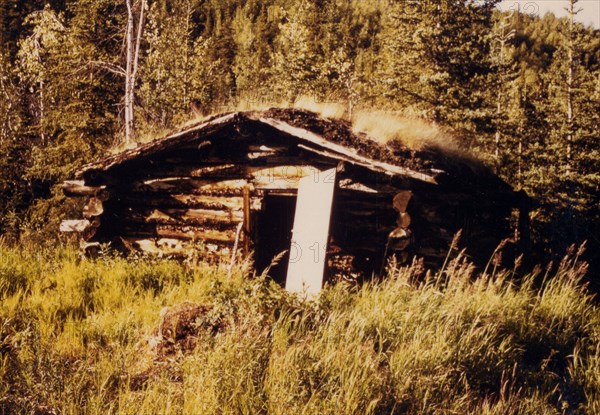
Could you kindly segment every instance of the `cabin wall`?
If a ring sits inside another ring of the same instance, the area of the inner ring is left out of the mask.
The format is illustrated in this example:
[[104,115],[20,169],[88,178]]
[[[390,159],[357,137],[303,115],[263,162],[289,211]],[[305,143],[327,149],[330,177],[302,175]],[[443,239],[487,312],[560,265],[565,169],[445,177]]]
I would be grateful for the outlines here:
[[[295,191],[299,178],[319,169],[336,166],[336,161],[316,159],[309,166],[302,154],[284,137],[275,137],[269,132],[254,131],[254,135],[246,135],[231,126],[214,134],[210,140],[192,143],[137,159],[96,175],[89,174],[85,179],[90,183],[106,183],[113,197],[105,203],[106,208],[102,216],[102,224],[93,239],[97,241],[105,240],[128,249],[140,249],[146,252],[163,252],[173,255],[188,255],[203,248],[216,258],[229,257],[237,239],[244,250],[250,250],[251,235],[248,222],[238,230],[245,217],[252,218],[261,208],[262,195],[271,189]],[[248,208],[248,214],[244,215],[244,208]]]
[[[147,156],[100,171],[86,171],[82,181],[65,183],[64,190],[67,195],[88,198],[83,220],[67,221],[63,230],[80,232],[88,249],[94,249],[101,243],[109,243],[117,249],[180,257],[201,256],[205,259],[229,261],[235,246],[240,253],[252,251],[262,242],[257,226],[263,227],[262,240],[270,229],[267,219],[260,219],[266,196],[275,194],[296,195],[299,179],[337,166],[339,184],[334,201],[329,255],[329,264],[333,272],[369,275],[382,270],[385,258],[395,254],[400,261],[407,261],[413,255],[424,257],[428,264],[435,265],[444,260],[455,233],[462,228],[464,242],[477,247],[485,260],[501,239],[509,234],[508,221],[512,204],[487,195],[478,196],[466,191],[377,172],[356,164],[298,148],[293,140],[274,135],[267,130],[251,135],[229,129],[222,131],[210,141],[190,141],[189,145]],[[261,267],[268,266],[270,258],[259,259]],[[246,141],[236,141],[240,135]]]
[[[226,114],[87,166],[76,174],[80,181],[64,183],[66,195],[88,198],[82,220],[63,221],[61,231],[81,233],[87,249],[95,249],[103,242],[119,249],[185,257],[196,256],[217,260],[229,260],[235,247],[239,252],[248,253],[268,240],[274,251],[263,250],[258,261],[262,267],[269,265],[271,255],[287,244],[288,235],[272,239],[268,232],[289,233],[291,214],[280,215],[266,207],[271,200],[271,209],[291,209],[301,177],[336,168],[338,184],[334,202],[328,254],[331,268],[345,273],[357,270],[369,273],[381,271],[387,257],[394,255],[402,261],[408,261],[413,254],[422,257],[431,265],[439,264],[445,259],[455,233],[462,229],[462,246],[470,246],[472,257],[486,260],[500,240],[511,233],[507,222],[515,202],[513,190],[498,178],[466,160],[453,161],[432,150],[394,152],[353,134],[346,123],[322,120],[312,114],[297,113],[279,114],[261,112]],[[273,224],[275,218],[281,222],[278,231]],[[524,217],[520,228],[528,227]],[[393,160],[394,165],[377,160]]]
[[[251,244],[251,235],[242,225],[245,217],[244,210],[246,205],[252,219],[260,212],[265,193],[275,191],[296,192],[299,179],[309,174],[317,174],[318,170],[314,167],[301,165],[257,166],[248,165],[244,166],[224,164],[219,166],[197,167],[182,177],[179,171],[171,178],[167,173],[161,178],[132,181],[118,187],[106,187],[112,196],[101,203],[103,208],[95,208],[100,224],[87,242],[110,242],[115,246],[129,250],[141,250],[145,252],[187,256],[198,250],[204,251],[211,258],[218,259],[229,258],[237,238],[240,249]],[[87,205],[98,205],[97,199],[92,197]]]
[[[118,249],[181,257],[200,256],[209,260],[230,260],[237,239],[238,252],[255,249],[258,235],[257,225],[270,228],[260,217],[265,196],[271,194],[295,195],[300,177],[318,173],[320,169],[305,165],[255,166],[249,165],[233,170],[229,164],[219,166],[197,167],[192,175],[137,180],[118,186],[81,187],[78,191],[89,198],[84,214],[88,224],[82,228],[81,221],[74,221],[90,247],[109,242]],[[329,265],[333,274],[356,273],[364,275],[381,271],[384,258],[395,254],[400,261],[406,261],[413,255],[423,257],[428,265],[438,265],[446,256],[454,235],[462,229],[462,244],[477,248],[472,257],[487,258],[502,238],[510,234],[508,219],[510,208],[501,206],[491,199],[475,201],[470,195],[437,190],[432,191],[399,189],[387,183],[377,191],[347,177],[343,176],[334,201],[329,257]],[[249,207],[252,229],[247,233],[244,224],[244,205]],[[263,259],[260,268],[269,265],[271,258]]]

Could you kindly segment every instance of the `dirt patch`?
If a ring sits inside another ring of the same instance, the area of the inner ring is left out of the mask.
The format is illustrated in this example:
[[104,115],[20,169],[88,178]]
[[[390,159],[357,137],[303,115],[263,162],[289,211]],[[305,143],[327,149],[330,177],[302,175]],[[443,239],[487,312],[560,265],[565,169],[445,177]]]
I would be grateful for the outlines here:
[[177,383],[183,381],[183,374],[178,362],[182,356],[193,352],[205,336],[214,336],[226,329],[224,314],[209,305],[203,305],[187,301],[161,310],[161,319],[158,326],[151,335],[147,343],[150,360],[145,368],[138,372],[124,376],[122,380],[128,382],[130,390],[137,391],[143,390],[149,382],[160,377],[165,378],[172,382]]
[[159,356],[171,355],[178,352],[187,353],[193,351],[197,344],[199,333],[206,333],[214,335],[226,328],[221,313],[216,313],[212,306],[202,305],[190,302],[183,302],[168,309],[163,313],[161,321],[155,333],[156,336],[159,340],[157,347],[157,352]]

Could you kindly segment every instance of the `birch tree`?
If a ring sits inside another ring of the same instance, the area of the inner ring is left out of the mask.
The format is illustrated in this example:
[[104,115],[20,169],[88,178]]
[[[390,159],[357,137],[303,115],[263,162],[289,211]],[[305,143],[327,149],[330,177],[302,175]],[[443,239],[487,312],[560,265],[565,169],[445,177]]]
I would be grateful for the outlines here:
[[[123,95],[124,115],[125,146],[130,146],[135,140],[135,103],[139,64],[141,42],[144,31],[145,12],[148,6],[146,0],[124,0],[126,13],[124,36],[124,62],[116,62],[108,56],[103,59],[98,60],[92,59],[85,62],[85,65],[102,69],[123,78],[124,82],[124,91]],[[85,8],[85,4],[79,6],[75,2],[75,9],[79,11]]]
[[511,58],[509,41],[514,37],[515,31],[510,28],[513,13],[501,17],[498,23],[494,34],[495,52],[492,61],[497,73],[496,108],[496,120],[494,146],[494,157],[497,166],[500,159],[500,140],[502,125],[502,121],[505,111],[504,107],[506,99],[505,95],[507,83],[511,74],[509,72],[511,68],[510,62]]
[[134,139],[135,130],[134,117],[134,109],[135,93],[139,62],[140,46],[143,32],[144,20],[144,13],[147,7],[147,0],[140,0],[138,3],[138,15],[136,21],[135,10],[135,4],[130,0],[125,0],[127,8],[126,43],[125,82],[125,94],[124,98],[125,110],[125,146],[130,145]]
[[566,99],[567,103],[567,137],[566,160],[566,174],[568,177],[571,173],[572,165],[573,127],[573,105],[574,71],[575,62],[574,60],[575,50],[574,37],[575,39],[574,18],[581,10],[581,8],[574,9],[579,0],[569,0],[568,5],[565,9],[567,11],[568,15],[569,26],[567,36],[568,37],[567,46],[568,61],[567,64],[567,81],[566,79],[567,94]]

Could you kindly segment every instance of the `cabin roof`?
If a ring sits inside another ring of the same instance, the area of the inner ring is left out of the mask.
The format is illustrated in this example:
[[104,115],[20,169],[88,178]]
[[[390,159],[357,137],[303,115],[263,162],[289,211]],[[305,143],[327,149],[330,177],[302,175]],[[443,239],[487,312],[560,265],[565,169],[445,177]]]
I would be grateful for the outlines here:
[[471,187],[474,192],[483,189],[493,189],[494,193],[514,194],[511,187],[477,160],[439,148],[432,147],[416,150],[395,143],[394,147],[381,144],[362,133],[353,133],[350,122],[323,118],[312,112],[303,110],[273,108],[265,111],[233,112],[214,116],[208,119],[173,132],[163,137],[86,165],[76,172],[76,178],[85,178],[86,174],[92,172],[107,172],[127,162],[148,157],[189,144],[200,143],[222,129],[229,126],[242,127],[257,123],[274,128],[283,135],[293,137],[303,149],[325,156],[365,167],[373,171],[391,176],[398,176],[431,184],[449,183],[460,183],[462,188]]

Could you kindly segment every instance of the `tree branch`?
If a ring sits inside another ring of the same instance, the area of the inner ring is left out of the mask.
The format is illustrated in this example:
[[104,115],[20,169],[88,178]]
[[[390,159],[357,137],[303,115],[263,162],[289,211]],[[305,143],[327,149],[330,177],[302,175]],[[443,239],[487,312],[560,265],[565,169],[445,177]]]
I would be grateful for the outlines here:
[[100,68],[121,76],[125,76],[126,74],[125,70],[121,66],[114,64],[106,62],[98,61],[87,61],[85,65],[86,66],[92,66]]

